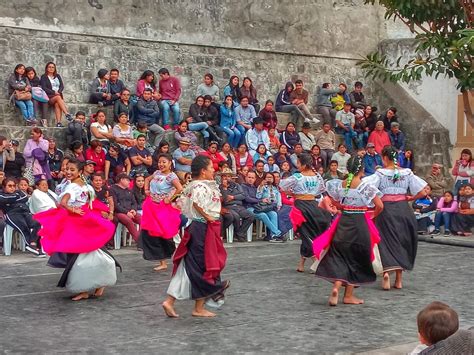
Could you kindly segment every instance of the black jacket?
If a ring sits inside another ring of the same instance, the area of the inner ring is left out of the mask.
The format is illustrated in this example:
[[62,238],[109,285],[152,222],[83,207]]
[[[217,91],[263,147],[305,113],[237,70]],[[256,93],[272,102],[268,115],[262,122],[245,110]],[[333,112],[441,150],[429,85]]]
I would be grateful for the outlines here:
[[[52,90],[52,86],[50,81],[47,75],[43,73],[40,80],[40,84],[42,88],[46,93],[49,97],[53,97],[56,93]],[[60,84],[58,92],[62,97],[62,91],[63,93],[64,87],[63,80],[59,74],[55,75],[58,79]]]
[[0,192],[0,209],[6,214],[14,214],[14,213],[18,214],[31,213],[27,205],[28,200],[28,196],[24,193],[18,190],[13,193],[8,193]]
[[[220,190],[222,195],[223,203],[222,201],[222,206],[228,208],[232,206],[238,205],[242,205],[244,198],[245,200],[245,195],[241,185],[233,182],[230,182],[228,187],[225,191],[221,185]],[[229,201],[227,201],[227,196],[233,196],[234,198],[233,200]]]
[[19,152],[15,152],[15,160],[13,161],[8,161],[8,159],[5,163],[5,169],[4,167],[5,176],[8,177],[20,178],[22,177],[23,169],[25,166],[25,160],[23,154]]
[[115,211],[117,213],[121,213],[125,214],[131,210],[138,210],[138,204],[135,197],[133,193],[130,189],[124,189],[119,186],[115,184],[110,189],[110,191],[114,201]]
[[256,196],[257,191],[257,187],[245,183],[241,185],[245,196],[244,203],[244,207],[248,208],[250,207],[254,207],[260,201]]

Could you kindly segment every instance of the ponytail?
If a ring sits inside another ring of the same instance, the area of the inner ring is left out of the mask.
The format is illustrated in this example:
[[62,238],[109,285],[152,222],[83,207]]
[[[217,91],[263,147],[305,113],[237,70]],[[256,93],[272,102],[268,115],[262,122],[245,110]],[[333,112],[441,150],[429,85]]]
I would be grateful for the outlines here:
[[346,181],[346,185],[344,193],[346,196],[350,188],[350,186],[354,177],[362,170],[363,164],[362,158],[357,155],[351,158],[350,158],[347,164],[348,174]]

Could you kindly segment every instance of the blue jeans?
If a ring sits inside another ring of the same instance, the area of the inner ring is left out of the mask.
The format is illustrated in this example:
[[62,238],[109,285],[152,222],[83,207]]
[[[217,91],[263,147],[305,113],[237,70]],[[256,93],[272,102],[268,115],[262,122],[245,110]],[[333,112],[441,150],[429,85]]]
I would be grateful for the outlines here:
[[206,122],[200,122],[196,123],[189,123],[188,125],[188,129],[191,131],[200,131],[204,138],[209,138],[209,132],[207,131],[208,125]]
[[233,129],[226,127],[221,127],[222,130],[227,134],[228,138],[228,142],[231,146],[233,148],[237,148],[239,144],[241,139],[241,135],[240,130],[236,127],[233,128]]
[[442,212],[438,211],[435,216],[435,229],[438,230],[439,230],[441,225],[444,224],[445,231],[450,231],[450,225],[451,213],[447,212]]
[[247,129],[239,124],[237,124],[236,127],[239,131],[241,135],[240,142],[238,143],[246,143],[245,140],[246,130]]
[[344,137],[344,142],[346,146],[348,151],[352,151],[353,150],[352,139],[357,137],[357,133],[353,130],[351,126],[346,126],[349,130],[344,129],[340,127],[336,127],[336,131],[338,134],[342,134]]
[[170,103],[171,100],[163,100],[159,101],[160,110],[162,115],[162,122],[163,126],[169,125],[169,121],[170,111],[172,111],[173,117],[173,125],[178,125],[181,119],[180,107],[178,102],[175,102],[172,106]]
[[263,222],[266,227],[271,231],[272,236],[277,236],[281,234],[281,232],[278,228],[278,216],[277,212],[273,211],[268,212],[264,213],[255,213],[253,212],[255,208],[247,208],[250,212],[254,213],[255,217],[257,219]]
[[356,142],[357,148],[365,148],[367,144],[368,140],[368,132],[364,132],[360,133],[357,133]]
[[25,120],[30,120],[34,118],[35,116],[34,112],[34,108],[32,100],[28,100],[24,101],[15,100],[16,107],[17,106],[18,106]]

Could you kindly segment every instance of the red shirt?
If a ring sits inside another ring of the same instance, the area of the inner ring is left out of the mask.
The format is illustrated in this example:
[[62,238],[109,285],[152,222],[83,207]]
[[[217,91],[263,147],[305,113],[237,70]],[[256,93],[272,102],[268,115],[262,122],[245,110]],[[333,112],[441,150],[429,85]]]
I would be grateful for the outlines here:
[[100,153],[98,155],[92,148],[88,148],[86,151],[86,160],[91,160],[95,162],[96,164],[94,168],[95,173],[96,172],[104,172],[105,170],[105,153],[103,149],[102,149]]
[[159,91],[162,96],[161,100],[169,100],[178,101],[180,97],[181,93],[181,87],[179,79],[175,77],[170,76],[167,80],[160,80],[159,83]]
[[383,148],[387,145],[391,145],[390,137],[389,136],[387,132],[383,130],[382,131],[378,131],[374,130],[370,135],[368,141],[368,143],[372,143],[375,145],[375,149],[377,153],[381,154]]
[[218,172],[218,166],[219,162],[224,161],[226,160],[217,152],[215,153],[217,154],[212,154],[208,151],[205,151],[200,154],[210,158],[213,164],[213,169],[214,167],[215,172]]

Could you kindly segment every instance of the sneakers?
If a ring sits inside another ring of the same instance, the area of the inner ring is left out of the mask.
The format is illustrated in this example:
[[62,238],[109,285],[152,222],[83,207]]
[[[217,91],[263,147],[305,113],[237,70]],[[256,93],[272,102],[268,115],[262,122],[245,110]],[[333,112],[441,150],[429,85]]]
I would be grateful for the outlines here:
[[65,114],[65,118],[69,121],[72,121],[73,120],[73,116],[69,113]]
[[452,233],[448,230],[445,230],[444,235],[445,237],[449,237],[451,234]]
[[223,298],[218,300],[219,301],[215,301],[211,298],[210,298],[205,302],[206,306],[216,309],[220,308],[224,303],[225,302]]
[[37,249],[29,245],[28,244],[25,248],[27,251],[33,254],[38,256],[40,255],[40,251]]
[[56,125],[57,128],[61,128],[65,126],[61,123],[59,121]]
[[268,241],[271,243],[284,243],[284,240],[282,238],[278,237],[273,237],[275,238],[272,238]]
[[171,130],[171,129],[170,125],[164,125],[163,128],[167,131]]
[[435,229],[434,231],[429,234],[432,236],[436,236],[441,234],[440,231],[440,230]]
[[312,122],[316,124],[320,123],[320,120],[315,117],[313,117],[312,120]]
[[98,103],[98,107],[104,107],[104,102],[100,101]]
[[310,123],[313,121],[308,118],[304,118],[304,122],[306,123]]
[[41,258],[45,258],[48,256],[46,254],[41,251],[39,251],[39,255],[36,257]]
[[36,126],[38,123],[36,119],[29,119],[25,121],[27,126]]

